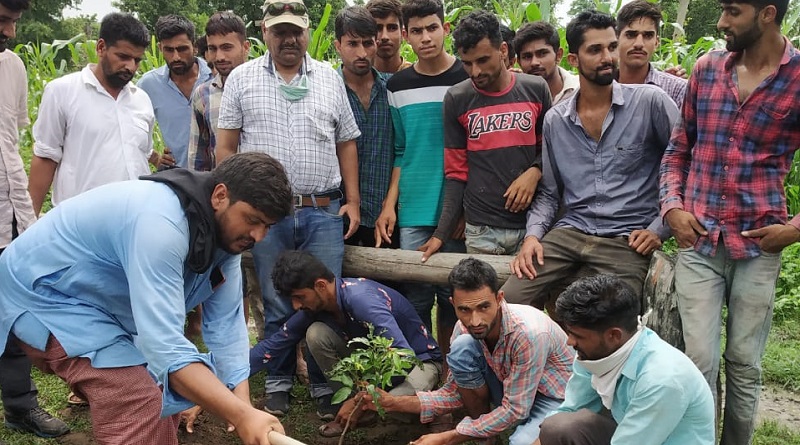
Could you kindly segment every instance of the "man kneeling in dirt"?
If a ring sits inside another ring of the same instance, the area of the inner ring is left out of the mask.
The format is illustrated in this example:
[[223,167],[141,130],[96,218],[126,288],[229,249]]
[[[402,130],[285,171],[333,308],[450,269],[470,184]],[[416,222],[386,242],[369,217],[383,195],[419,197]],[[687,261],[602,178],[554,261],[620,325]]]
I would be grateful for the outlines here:
[[[297,311],[278,332],[256,345],[251,351],[251,373],[259,372],[273,355],[285,348],[293,349],[304,337],[315,362],[326,375],[341,358],[349,356],[352,351],[347,339],[368,336],[368,324],[373,325],[375,334],[393,339],[393,347],[412,350],[423,365],[413,367],[407,377],[395,379],[390,395],[412,395],[419,391],[429,391],[439,382],[442,357],[437,343],[406,298],[396,291],[380,283],[362,278],[338,278],[320,261],[306,251],[286,251],[280,255],[272,272],[273,285],[280,296],[291,299],[292,307]],[[334,420],[320,428],[320,434],[329,437],[339,436],[355,404],[352,398],[342,404],[331,405],[331,394],[343,386],[335,381],[319,382],[310,362],[309,375],[312,384],[327,389],[328,394],[318,398],[317,413],[322,420]],[[368,416],[355,415],[350,425],[365,424]]]
[[[264,237],[271,225],[291,212],[291,188],[281,164],[265,154],[250,153],[231,156],[212,172],[199,173],[178,169],[123,182],[102,186],[59,204],[8,246],[0,261],[0,351],[7,342],[17,342],[38,368],[63,378],[73,391],[89,402],[95,440],[102,445],[140,444],[177,445],[178,413],[196,404],[230,423],[245,444],[269,444],[268,432],[284,430],[276,417],[250,406],[247,355],[249,344],[243,315],[240,253]],[[182,332],[187,311],[203,303],[203,338],[213,354],[201,354]]]
[[627,283],[613,275],[599,275],[577,281],[567,288],[556,300],[557,313],[568,334],[569,344],[576,349],[578,357],[574,364],[574,373],[566,388],[565,402],[542,423],[538,445],[706,445],[715,444],[715,431],[713,397],[704,377],[688,357],[661,339],[641,322],[639,297]]
[[[399,397],[382,392],[379,402],[387,412],[419,413],[423,424],[432,421],[435,416],[463,407],[468,414],[454,429],[440,433],[426,435],[414,441],[415,445],[453,444],[479,439],[491,444],[500,433],[516,428],[509,439],[510,445],[531,445],[538,437],[540,424],[546,415],[562,403],[565,385],[571,374],[574,353],[567,345],[567,337],[560,327],[541,311],[533,307],[506,303],[493,267],[472,257],[461,261],[450,273],[449,282],[453,289],[452,302],[459,320],[455,327],[447,360],[450,371],[444,387],[432,392],[420,392],[413,396]],[[366,409],[376,409],[370,397],[365,395]]]

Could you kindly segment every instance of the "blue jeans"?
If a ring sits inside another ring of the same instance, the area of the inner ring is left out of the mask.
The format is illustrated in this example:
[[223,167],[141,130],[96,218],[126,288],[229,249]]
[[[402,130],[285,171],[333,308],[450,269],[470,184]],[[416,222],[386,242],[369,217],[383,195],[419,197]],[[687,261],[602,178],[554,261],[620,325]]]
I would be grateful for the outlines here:
[[[449,300],[453,292],[449,286],[438,286],[426,284],[410,283],[404,283],[403,287],[405,291],[404,295],[414,307],[423,322],[431,333],[432,326],[431,313],[434,301],[438,302],[439,317],[446,326],[454,326],[457,320],[453,306]],[[427,226],[418,227],[400,227],[400,248],[404,250],[415,250],[430,239],[436,228]],[[440,252],[464,253],[465,249],[463,241],[449,239],[441,248]],[[440,342],[445,342],[449,339],[439,339]]]
[[725,247],[720,239],[715,257],[709,257],[699,254],[692,248],[680,249],[675,270],[675,287],[686,347],[685,351],[704,375],[716,399],[716,381],[720,364],[720,348],[723,304],[729,308],[726,326],[727,337],[724,355],[725,365],[725,407],[721,445],[749,445],[754,429],[761,384],[761,362],[771,324],[776,280],[780,270],[780,254],[763,253],[757,258],[734,260],[729,258]]
[[[255,245],[252,251],[261,287],[265,318],[265,338],[278,331],[282,325],[294,312],[289,299],[278,295],[274,288],[271,276],[274,264],[279,254],[286,250],[301,250],[309,252],[327,266],[337,277],[341,275],[342,260],[344,251],[343,232],[343,218],[337,215],[340,207],[340,200],[331,200],[329,207],[306,207],[295,209],[295,213],[274,225],[263,240]],[[291,391],[296,365],[295,351],[288,351],[273,357],[267,365],[266,393]],[[309,376],[312,381],[321,382],[318,386],[312,385],[312,395],[319,396],[318,389],[323,393],[328,392],[325,377],[308,354]]]
[[[457,386],[466,389],[476,389],[486,385],[489,391],[491,402],[494,406],[501,406],[504,393],[502,384],[487,363],[480,343],[468,334],[461,334],[451,344],[450,352],[447,356],[447,361],[450,371]],[[539,428],[546,416],[560,406],[563,400],[549,397],[537,392],[534,397],[534,402],[527,418],[517,425],[516,429],[509,439],[509,445],[529,445],[536,441],[539,435]]]
[[526,233],[526,229],[511,229],[482,225],[473,225],[466,222],[465,231],[465,241],[467,253],[472,254],[511,255],[516,255],[520,248]]

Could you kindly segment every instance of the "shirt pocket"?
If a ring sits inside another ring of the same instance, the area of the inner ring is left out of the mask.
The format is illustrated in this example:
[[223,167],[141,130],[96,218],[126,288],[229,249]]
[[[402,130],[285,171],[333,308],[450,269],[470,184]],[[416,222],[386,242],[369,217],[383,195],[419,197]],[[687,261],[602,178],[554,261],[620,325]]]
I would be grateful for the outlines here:
[[613,163],[616,170],[622,173],[628,173],[636,171],[640,168],[644,157],[644,144],[640,143],[633,143],[635,144],[620,145],[614,146],[614,159]]
[[766,103],[760,104],[760,114],[764,114],[760,117],[763,117],[769,120],[782,120],[786,119],[789,115],[791,111],[791,107],[787,106],[782,106]]
[[149,153],[150,143],[150,123],[143,117],[133,115],[131,118],[130,133],[126,139],[126,141],[130,146],[147,155]]

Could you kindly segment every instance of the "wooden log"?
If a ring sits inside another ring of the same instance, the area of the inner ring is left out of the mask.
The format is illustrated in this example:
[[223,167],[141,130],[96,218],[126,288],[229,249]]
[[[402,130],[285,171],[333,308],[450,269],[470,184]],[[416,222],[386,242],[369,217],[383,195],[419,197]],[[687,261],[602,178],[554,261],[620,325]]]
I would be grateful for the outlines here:
[[653,255],[645,282],[643,293],[646,307],[653,311],[648,320],[648,326],[652,329],[663,339],[681,351],[685,348],[683,337],[681,319],[678,311],[677,300],[674,287],[674,276],[675,258],[657,250]]
[[496,255],[475,255],[451,253],[438,253],[430,257],[425,263],[421,262],[421,252],[397,249],[380,249],[368,247],[345,246],[345,251],[342,269],[343,276],[368,278],[378,281],[391,281],[402,282],[411,281],[431,284],[446,285],[448,276],[453,267],[464,258],[474,257],[488,263],[494,268],[498,275],[499,282],[504,283],[510,275],[510,269],[509,264],[513,257]]

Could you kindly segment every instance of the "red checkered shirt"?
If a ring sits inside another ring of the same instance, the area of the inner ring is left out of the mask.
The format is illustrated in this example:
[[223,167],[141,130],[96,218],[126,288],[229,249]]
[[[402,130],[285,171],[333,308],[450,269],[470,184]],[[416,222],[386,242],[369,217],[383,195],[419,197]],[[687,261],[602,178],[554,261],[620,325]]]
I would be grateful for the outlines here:
[[[783,183],[800,142],[800,53],[784,38],[785,50],[777,71],[767,77],[740,105],[735,63],[740,53],[715,50],[699,59],[692,74],[682,111],[682,120],[673,132],[671,141],[662,159],[660,187],[662,217],[671,209],[678,208],[692,213],[708,232],[708,236],[700,236],[694,246],[698,253],[713,257],[721,236],[731,259],[753,258],[761,254],[757,239],[749,239],[742,236],[740,231],[756,229],[774,224],[785,224],[788,218]],[[800,230],[800,215],[788,222]]]
[[[544,313],[530,306],[501,303],[502,321],[500,337],[493,351],[489,351],[485,343],[481,341],[484,358],[503,386],[503,398],[500,406],[476,419],[465,417],[456,427],[457,432],[463,435],[479,438],[493,437],[513,427],[516,422],[528,419],[537,392],[552,398],[563,399],[566,384],[571,375],[575,352],[566,343],[567,337],[563,330]],[[421,423],[431,422],[435,416],[452,411],[463,406],[454,378],[449,374],[446,383],[437,391],[417,393],[421,404]],[[470,335],[460,320],[455,326],[451,342],[459,335]]]

